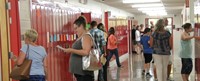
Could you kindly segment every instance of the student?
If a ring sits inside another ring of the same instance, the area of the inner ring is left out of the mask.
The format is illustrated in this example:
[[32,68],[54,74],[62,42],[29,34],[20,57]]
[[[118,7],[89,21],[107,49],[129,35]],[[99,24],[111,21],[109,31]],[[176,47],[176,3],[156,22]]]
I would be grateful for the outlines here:
[[[93,36],[95,42],[98,47],[99,49],[100,47],[100,52],[101,52],[100,56],[105,54],[106,46],[105,37],[104,36],[104,32],[101,30],[97,28],[97,22],[96,21],[92,21],[91,24],[90,34]],[[98,81],[104,81],[103,72],[103,68],[99,70],[98,75]]]
[[144,68],[146,72],[146,76],[147,78],[152,76],[149,72],[150,67],[150,63],[152,60],[152,52],[153,52],[152,48],[151,48],[149,43],[150,43],[151,29],[150,28],[146,28],[144,31],[144,34],[141,39],[141,43],[143,47],[143,51],[144,55],[143,53],[145,59],[145,63]]
[[69,67],[70,74],[71,72],[75,77],[77,81],[94,81],[94,71],[87,71],[82,69],[82,57],[88,55],[93,45],[93,42],[91,36],[90,36],[88,31],[87,33],[86,26],[86,21],[84,17],[82,16],[79,17],[79,18],[74,21],[74,29],[76,33],[78,36],[77,40],[73,43],[72,48],[70,48],[64,49],[65,52],[70,53],[71,53]]
[[166,81],[167,79],[167,68],[169,60],[169,58],[171,54],[170,52],[172,48],[172,37],[170,33],[171,32],[166,31],[164,27],[165,27],[165,23],[163,19],[159,19],[156,24],[155,27],[156,25],[156,29],[152,36],[151,35],[150,41],[150,45],[153,49],[153,58],[155,62],[156,66],[157,74],[158,81]]
[[191,39],[195,37],[193,36],[192,35],[191,37],[190,32],[192,32],[192,25],[190,23],[186,23],[181,27],[183,27],[185,31],[182,33],[181,38],[181,49],[182,47],[180,54],[181,61],[182,63],[182,67],[181,72],[183,81],[189,81],[189,76],[191,72],[193,67],[192,56],[192,48]]
[[110,60],[111,59],[114,54],[116,58],[116,60],[117,66],[120,67],[121,67],[120,60],[119,61],[118,49],[117,44],[118,46],[118,41],[115,35],[114,36],[115,32],[114,26],[113,28],[112,26],[109,30],[109,34],[108,38],[107,42],[108,40],[108,46],[107,47],[109,50],[109,52],[106,64],[107,65]]
[[[22,81],[46,81],[45,78],[46,76],[46,78],[48,77],[44,74],[47,74],[47,66],[45,62],[46,62],[46,58],[47,54],[45,48],[41,46],[36,44],[36,41],[38,37],[38,35],[37,31],[36,31],[32,29],[31,30],[27,30],[25,34],[24,33],[25,39],[25,45],[23,45],[20,51],[21,51],[18,58],[14,57],[12,58],[16,63],[17,65],[21,65],[27,57],[31,60],[32,60],[32,62],[30,72],[30,78],[26,80],[19,80]],[[28,56],[25,55],[29,54],[28,55]]]

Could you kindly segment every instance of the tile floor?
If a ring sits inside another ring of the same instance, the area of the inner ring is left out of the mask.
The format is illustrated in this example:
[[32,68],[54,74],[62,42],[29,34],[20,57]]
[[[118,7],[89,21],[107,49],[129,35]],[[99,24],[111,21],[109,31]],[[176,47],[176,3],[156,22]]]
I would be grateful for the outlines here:
[[[145,62],[141,59],[143,59],[143,56],[142,55],[130,54],[126,54],[120,57],[120,61],[122,62],[122,67],[120,68],[117,67],[116,64],[115,60],[111,61],[110,66],[108,73],[108,81],[155,81],[154,78],[155,77],[147,78],[146,77],[142,75],[143,63]],[[174,56],[173,63],[173,69],[170,76],[171,80],[168,81],[182,81],[182,79],[180,73],[181,65],[180,61],[181,62],[179,57],[178,56]],[[195,81],[194,77],[195,73],[194,75],[194,68],[193,71],[190,77],[190,81]],[[151,72],[149,72],[153,75],[152,71],[153,71],[151,68]],[[153,67],[151,66],[152,69]]]

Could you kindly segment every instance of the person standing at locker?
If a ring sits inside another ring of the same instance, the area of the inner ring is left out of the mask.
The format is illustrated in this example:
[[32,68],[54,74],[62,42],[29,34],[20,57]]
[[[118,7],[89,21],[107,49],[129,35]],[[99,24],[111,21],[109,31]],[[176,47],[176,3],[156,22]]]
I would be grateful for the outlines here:
[[172,48],[172,37],[169,31],[166,31],[164,27],[165,27],[165,23],[163,19],[159,19],[156,24],[156,29],[152,36],[151,35],[150,41],[150,45],[153,49],[153,58],[155,62],[157,74],[158,81],[167,81],[167,68],[169,60],[169,58],[171,54],[170,52]]
[[78,36],[77,40],[73,43],[72,48],[68,48],[64,49],[63,48],[64,52],[71,53],[69,63],[69,69],[70,73],[72,73],[75,77],[77,81],[94,81],[94,71],[91,71],[83,70],[82,65],[83,65],[82,62],[82,58],[83,56],[87,56],[89,53],[93,45],[93,42],[91,36],[90,36],[88,31],[87,30],[86,23],[86,19],[82,16],[79,17],[79,18],[74,21],[74,30],[75,32]]
[[19,80],[22,81],[46,81],[45,78],[47,78],[47,66],[45,62],[46,62],[46,58],[47,54],[45,48],[41,46],[36,44],[36,41],[38,37],[38,35],[37,31],[36,31],[32,29],[29,30],[28,29],[24,35],[25,39],[25,45],[23,45],[20,51],[21,51],[18,57],[14,56],[12,58],[16,63],[16,64],[20,66],[24,61],[26,57],[27,58],[31,60],[32,60],[32,62],[30,72],[30,78],[27,80]]
[[191,39],[192,39],[195,37],[190,35],[190,34],[193,30],[192,29],[192,25],[190,23],[186,23],[181,27],[183,27],[185,31],[182,33],[181,38],[181,48],[182,48],[179,56],[180,56],[182,64],[182,67],[181,72],[183,81],[189,81],[189,76],[191,72],[193,67],[192,56],[192,46]]
[[[100,52],[101,55],[100,56],[107,53],[105,52],[106,50],[106,44],[105,40],[104,33],[103,31],[97,28],[97,22],[96,21],[92,21],[91,24],[91,28],[90,33],[93,37],[95,42],[99,49],[101,53]],[[102,69],[99,70],[98,75],[98,81],[104,81],[103,73],[104,71],[103,70],[103,66]]]

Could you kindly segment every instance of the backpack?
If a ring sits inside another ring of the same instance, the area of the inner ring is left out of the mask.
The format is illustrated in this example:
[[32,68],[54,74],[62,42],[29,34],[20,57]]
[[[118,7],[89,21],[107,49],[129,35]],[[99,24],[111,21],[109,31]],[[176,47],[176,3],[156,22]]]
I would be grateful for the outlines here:
[[136,39],[135,35],[136,29],[132,29],[131,32],[132,30],[132,40],[135,40]]

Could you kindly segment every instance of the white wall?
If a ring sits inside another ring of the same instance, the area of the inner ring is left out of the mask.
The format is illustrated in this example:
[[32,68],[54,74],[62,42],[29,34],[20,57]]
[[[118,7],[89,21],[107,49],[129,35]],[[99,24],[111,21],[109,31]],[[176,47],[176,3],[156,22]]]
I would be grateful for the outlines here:
[[182,25],[181,18],[181,14],[176,15],[176,16],[172,14],[170,15],[169,15],[161,17],[153,17],[146,15],[135,15],[135,19],[138,20],[138,24],[145,24],[145,18],[158,18],[169,17],[173,17],[173,26],[174,24],[176,28],[179,27],[183,26]]

